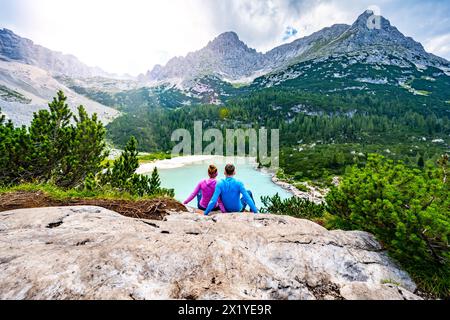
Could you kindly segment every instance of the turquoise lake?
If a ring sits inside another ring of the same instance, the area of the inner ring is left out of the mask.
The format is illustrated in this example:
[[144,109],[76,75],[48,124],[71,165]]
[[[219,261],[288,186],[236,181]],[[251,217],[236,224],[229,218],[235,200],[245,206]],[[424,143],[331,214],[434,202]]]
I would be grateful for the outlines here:
[[[225,164],[210,162],[205,163],[199,163],[189,164],[182,167],[169,169],[159,169],[160,179],[161,177],[162,187],[175,190],[175,198],[179,201],[183,202],[194,190],[198,183],[203,179],[207,178],[207,169],[209,164],[213,163],[218,167],[220,174],[218,179],[224,178],[223,173]],[[236,178],[244,183],[247,189],[252,191],[258,208],[262,208],[261,196],[272,196],[278,193],[282,199],[291,198],[292,194],[272,182],[270,174],[261,172],[256,169],[254,164],[248,163],[236,165],[237,169],[237,173]],[[193,200],[189,205],[193,207],[197,207],[197,201]]]

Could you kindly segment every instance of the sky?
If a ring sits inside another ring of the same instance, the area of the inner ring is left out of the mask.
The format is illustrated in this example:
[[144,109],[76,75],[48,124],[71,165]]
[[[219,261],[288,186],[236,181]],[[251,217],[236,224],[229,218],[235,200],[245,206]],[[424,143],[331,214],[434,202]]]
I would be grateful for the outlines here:
[[352,24],[361,13],[370,8],[384,16],[403,33],[422,43],[427,51],[450,60],[450,1],[446,0],[235,0],[0,0],[0,28],[8,28],[16,33],[50,49],[74,55],[89,66],[97,66],[109,72],[135,75],[146,72],[156,64],[165,64],[172,57],[185,55],[201,48],[221,33],[234,30],[245,43],[261,52],[266,52],[274,47],[308,35],[336,23]]

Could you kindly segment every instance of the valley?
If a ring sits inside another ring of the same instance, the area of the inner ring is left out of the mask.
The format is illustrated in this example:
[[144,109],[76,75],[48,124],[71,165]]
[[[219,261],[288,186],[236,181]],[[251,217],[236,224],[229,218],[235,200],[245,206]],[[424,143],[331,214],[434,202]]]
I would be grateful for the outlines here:
[[[385,18],[369,10],[360,14],[352,24],[336,24],[263,52],[251,48],[233,31],[221,33],[198,50],[169,60],[166,65],[158,65],[136,76],[113,74],[85,64],[74,56],[47,49],[6,29],[0,29],[0,197],[6,204],[4,210],[55,205],[97,205],[139,220],[139,229],[151,228],[155,241],[169,238],[172,230],[182,230],[177,241],[202,234],[196,228],[184,230],[186,220],[193,225],[216,224],[220,221],[189,214],[181,203],[205,174],[211,156],[196,154],[192,150],[203,149],[214,141],[190,142],[189,159],[171,159],[170,153],[177,144],[171,138],[174,131],[181,129],[195,137],[194,123],[200,121],[204,130],[213,129],[223,137],[228,129],[269,129],[279,129],[279,167],[267,169],[257,157],[256,162],[238,167],[238,175],[255,194],[257,204],[267,216],[223,215],[226,223],[254,223],[242,228],[253,234],[254,229],[275,224],[273,232],[278,232],[279,224],[288,230],[290,226],[282,216],[291,216],[290,225],[321,230],[309,239],[300,239],[309,233],[299,233],[299,239],[288,233],[275,237],[282,245],[308,246],[341,251],[353,243],[335,246],[335,234],[359,243],[365,240],[367,254],[383,254],[381,248],[413,278],[402,276],[411,292],[449,298],[449,230],[448,154],[450,150],[450,62],[425,50],[422,44],[403,34]],[[334,298],[355,297],[354,283],[360,275],[354,255],[345,254],[351,266],[343,266],[343,281],[321,282],[302,292],[291,276],[283,288],[281,297],[320,298],[321,286],[332,286],[325,291]],[[122,216],[87,206],[83,214],[123,225]],[[55,219],[41,229],[56,229],[64,222],[57,217],[76,215],[77,209],[70,208],[53,211]],[[375,285],[384,287],[386,298],[393,294],[384,281],[377,275]],[[181,293],[179,288],[170,294],[160,293],[161,297],[192,298]],[[307,267],[299,286],[304,287],[310,276]],[[73,247],[84,246],[91,241],[83,238],[76,241]],[[341,268],[340,264],[325,273],[324,280]],[[376,264],[370,259],[362,263],[368,271]],[[193,258],[190,250],[173,259]],[[380,22],[377,28],[367,24],[374,17]],[[208,160],[200,164],[188,162],[199,157]],[[165,167],[160,164],[179,164],[185,160],[182,167]],[[275,290],[274,296],[264,293],[255,297],[279,297]],[[156,218],[162,224],[143,221]],[[74,220],[75,225],[85,225],[85,221]],[[405,298],[400,290],[394,297]],[[324,238],[315,244],[317,234]],[[285,259],[290,263],[290,248]],[[18,219],[14,222],[19,225],[26,222]],[[174,226],[166,216],[173,216]],[[349,281],[345,272],[351,269]],[[167,223],[172,229],[162,230]],[[221,173],[225,163],[219,162]],[[350,280],[352,287],[345,290]]]

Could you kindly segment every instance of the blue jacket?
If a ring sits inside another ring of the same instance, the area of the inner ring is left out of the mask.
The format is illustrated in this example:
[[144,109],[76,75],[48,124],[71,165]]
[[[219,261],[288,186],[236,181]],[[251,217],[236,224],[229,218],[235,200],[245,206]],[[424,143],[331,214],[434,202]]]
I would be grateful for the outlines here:
[[254,202],[251,198],[247,191],[244,187],[243,183],[229,176],[228,178],[221,180],[217,185],[213,196],[205,212],[205,215],[209,215],[216,205],[220,197],[225,208],[227,212],[241,212],[243,209],[243,205],[241,201],[241,193],[244,201],[249,205],[253,213],[258,213],[258,209],[256,207]]

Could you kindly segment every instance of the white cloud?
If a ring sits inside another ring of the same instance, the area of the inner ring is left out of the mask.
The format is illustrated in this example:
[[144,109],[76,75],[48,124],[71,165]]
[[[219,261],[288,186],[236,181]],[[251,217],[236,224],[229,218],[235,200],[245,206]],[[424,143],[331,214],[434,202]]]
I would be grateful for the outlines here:
[[109,71],[118,72],[129,72],[135,74],[145,71],[157,63],[165,63],[171,56],[182,55],[191,50],[204,46],[211,37],[207,24],[198,14],[198,1],[192,0],[151,1],[133,0],[80,0],[76,1],[42,0],[33,0],[27,1],[21,0],[27,3],[26,9],[22,13],[23,24],[18,32],[23,31],[23,35],[29,37],[36,42],[52,49],[74,54],[83,61],[91,65],[97,65]]
[[435,37],[432,38],[425,42],[424,45],[425,49],[429,52],[433,52],[435,54],[439,56],[445,57],[449,57],[450,55],[450,33],[447,34]]

